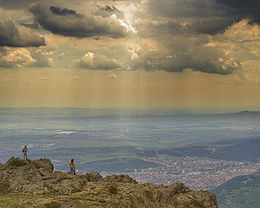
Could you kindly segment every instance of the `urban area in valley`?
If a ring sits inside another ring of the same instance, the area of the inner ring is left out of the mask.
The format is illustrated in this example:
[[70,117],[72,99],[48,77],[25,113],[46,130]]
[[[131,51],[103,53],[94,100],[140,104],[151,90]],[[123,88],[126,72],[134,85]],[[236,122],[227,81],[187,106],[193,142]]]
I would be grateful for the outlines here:
[[[260,163],[243,162],[222,160],[218,160],[209,158],[197,157],[186,157],[164,156],[158,156],[154,157],[143,158],[147,161],[159,164],[159,166],[157,167],[138,170],[136,169],[132,172],[126,172],[123,174],[127,174],[134,178],[141,183],[145,183],[147,182],[161,184],[169,184],[175,182],[182,182],[192,189],[211,189],[218,186],[231,179],[238,176],[243,175],[247,175],[258,171],[260,167]],[[113,174],[111,173],[103,173],[106,174]]]

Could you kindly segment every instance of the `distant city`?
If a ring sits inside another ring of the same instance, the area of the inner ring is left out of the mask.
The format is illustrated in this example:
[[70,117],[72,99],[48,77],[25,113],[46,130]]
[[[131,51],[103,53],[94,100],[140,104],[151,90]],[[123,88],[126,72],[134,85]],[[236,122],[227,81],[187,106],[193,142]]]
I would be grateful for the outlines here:
[[[243,162],[220,160],[213,159],[200,157],[185,157],[163,156],[159,156],[155,157],[151,157],[145,158],[143,160],[159,164],[161,164],[157,167],[138,170],[136,169],[132,172],[125,172],[115,173],[118,174],[127,174],[137,180],[138,182],[143,183],[149,182],[150,183],[163,184],[167,185],[174,182],[182,182],[192,189],[210,189],[214,188],[235,177],[243,175],[247,175],[255,172],[260,169],[260,163]],[[114,173],[110,172],[108,173],[103,173],[104,175],[116,174]]]

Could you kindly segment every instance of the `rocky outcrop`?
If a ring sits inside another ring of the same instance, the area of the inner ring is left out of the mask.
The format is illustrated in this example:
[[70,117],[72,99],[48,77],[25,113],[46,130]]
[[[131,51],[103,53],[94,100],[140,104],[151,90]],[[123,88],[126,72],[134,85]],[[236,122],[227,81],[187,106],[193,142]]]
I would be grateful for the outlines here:
[[[108,176],[104,178],[97,172],[87,173],[83,175],[73,175],[59,171],[54,171],[54,167],[49,159],[30,160],[26,161],[18,158],[11,158],[4,164],[0,165],[0,208],[2,206],[1,199],[5,200],[9,200],[12,195],[8,196],[8,192],[21,192],[23,197],[28,195],[28,198],[23,198],[16,207],[26,207],[23,202],[28,204],[32,203],[36,203],[34,207],[41,206],[43,202],[48,204],[52,203],[54,193],[55,195],[55,203],[60,204],[60,207],[78,207],[78,203],[82,207],[140,208],[218,208],[215,195],[208,191],[193,191],[188,188],[182,183],[174,183],[168,186],[163,185],[145,184],[139,184],[133,179],[126,175],[116,175]],[[31,199],[31,196],[44,196],[44,199]],[[45,193],[39,195],[31,193]],[[1,198],[7,196],[7,198]]]
[[6,163],[6,164],[0,167],[0,180],[6,182],[10,183],[10,191],[14,192],[33,193],[40,193],[48,191],[54,191],[62,193],[74,192],[82,189],[85,183],[82,178],[70,174],[57,171],[53,172],[54,167],[49,159],[29,160],[26,161],[18,158],[10,158]]

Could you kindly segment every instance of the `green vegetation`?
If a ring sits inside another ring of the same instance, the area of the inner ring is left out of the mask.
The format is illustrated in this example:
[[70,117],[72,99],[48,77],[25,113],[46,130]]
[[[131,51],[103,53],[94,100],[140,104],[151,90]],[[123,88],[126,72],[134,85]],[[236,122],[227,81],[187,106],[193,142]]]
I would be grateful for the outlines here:
[[83,208],[90,207],[94,207],[94,205],[98,207],[102,207],[102,205],[107,204],[112,204],[106,200],[105,197],[98,193],[97,195],[90,193],[82,193],[70,195],[63,195],[59,194],[59,195],[51,193],[39,194],[18,194],[10,193],[8,194],[0,195],[0,207],[11,208],[29,208],[27,207],[34,208],[59,208],[63,206],[64,205],[71,207]]
[[127,207],[138,208],[147,208],[152,207],[156,208],[163,207],[171,207],[171,204],[178,208],[217,208],[216,203],[212,197],[212,194],[208,192],[194,192],[186,188],[181,184],[176,184],[169,187],[159,185],[127,183],[119,183],[115,182],[112,186],[110,182],[88,182],[81,192],[69,194],[57,194],[49,192],[35,194],[29,193],[16,193],[0,194],[0,207],[9,208],[57,208],[66,207],[89,208],[99,208],[103,207],[112,208],[123,208]]
[[260,206],[260,172],[246,176],[240,176],[233,179],[225,183],[213,190],[216,193],[218,201],[220,208],[259,208]]

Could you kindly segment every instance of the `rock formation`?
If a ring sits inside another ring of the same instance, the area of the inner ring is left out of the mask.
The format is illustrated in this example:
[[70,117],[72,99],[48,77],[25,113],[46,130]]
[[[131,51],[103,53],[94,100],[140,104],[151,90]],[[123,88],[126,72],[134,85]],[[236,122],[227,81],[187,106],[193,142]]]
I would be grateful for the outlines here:
[[58,171],[53,172],[54,167],[49,159],[29,160],[25,161],[21,159],[17,158],[10,158],[6,163],[6,164],[0,167],[0,180],[10,183],[10,188],[9,188],[11,192],[34,193],[40,193],[48,191],[56,191],[62,193],[75,192],[73,191],[81,190],[85,184],[83,180],[79,177]]
[[[55,193],[55,201],[49,201],[48,204],[60,204],[60,207],[98,207],[143,208],[214,208],[218,207],[215,195],[211,192],[207,191],[193,191],[188,188],[182,183],[174,183],[168,186],[163,185],[143,184],[139,184],[133,179],[126,175],[114,175],[103,178],[98,172],[87,173],[84,175],[73,175],[59,171],[54,171],[54,167],[49,159],[30,160],[26,161],[18,158],[10,158],[6,163],[0,165],[0,207],[2,207],[1,202],[1,197],[9,197],[8,193],[24,193],[20,197],[30,196],[38,197],[36,201],[41,204],[43,200],[43,193],[46,201],[53,199]],[[24,198],[23,200],[30,201],[30,199]],[[22,201],[18,203],[26,203]]]

